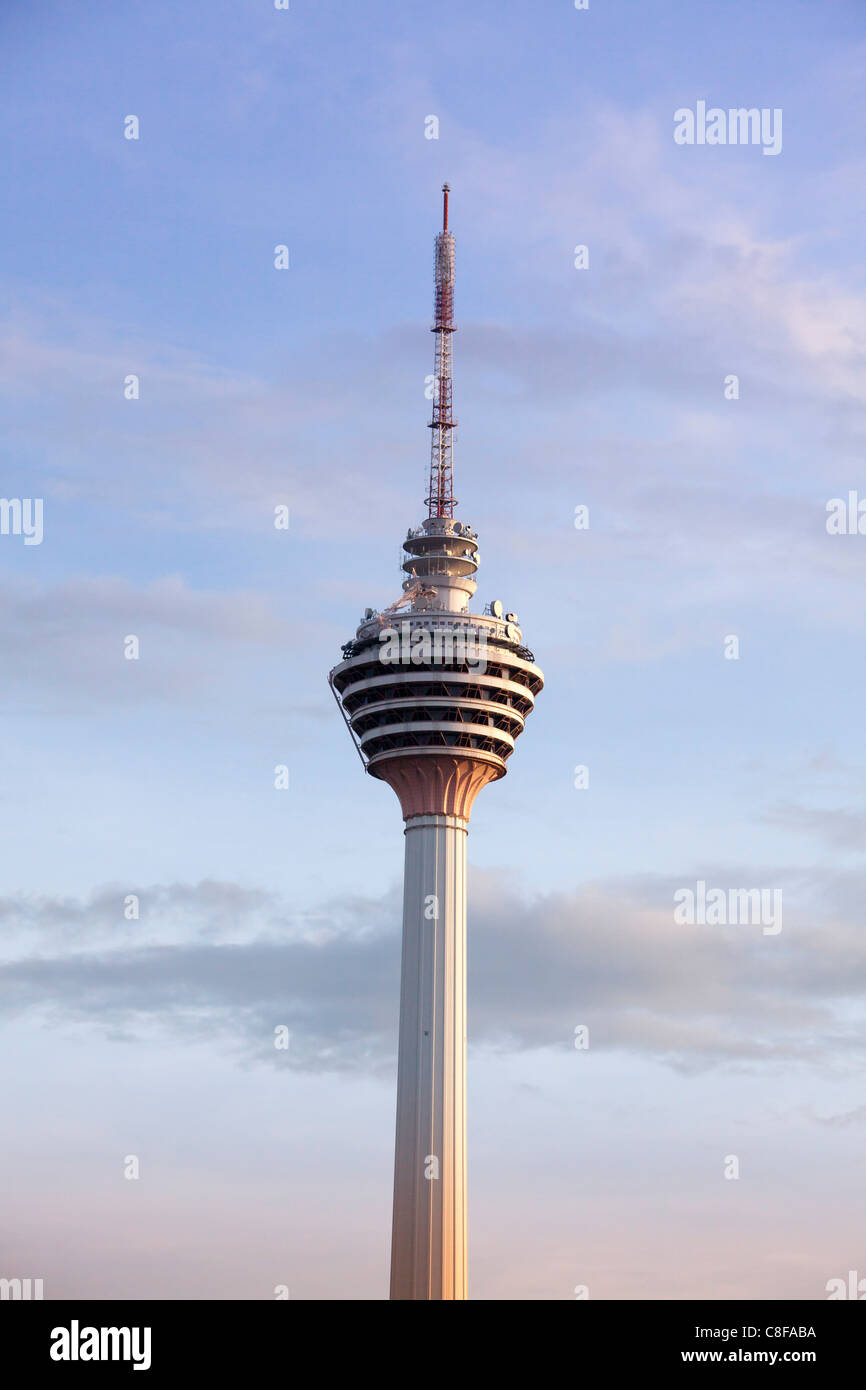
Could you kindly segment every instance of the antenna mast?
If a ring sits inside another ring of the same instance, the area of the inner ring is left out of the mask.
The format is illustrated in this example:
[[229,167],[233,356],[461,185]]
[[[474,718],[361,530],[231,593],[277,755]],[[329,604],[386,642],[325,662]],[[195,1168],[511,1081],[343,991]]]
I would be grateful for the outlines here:
[[452,487],[452,432],[456,424],[452,417],[452,363],[453,305],[455,249],[454,238],[448,229],[449,184],[443,184],[443,226],[435,241],[435,277],[434,324],[431,330],[435,335],[433,419],[430,423],[432,435],[430,478],[427,500],[429,518],[452,517],[456,503]]

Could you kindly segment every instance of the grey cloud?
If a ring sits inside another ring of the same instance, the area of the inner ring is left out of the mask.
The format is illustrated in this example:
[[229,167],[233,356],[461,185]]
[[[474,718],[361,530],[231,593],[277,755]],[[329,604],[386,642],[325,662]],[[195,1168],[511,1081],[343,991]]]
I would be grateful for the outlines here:
[[[47,585],[11,579],[0,580],[0,647],[4,652],[3,697],[8,704],[26,698],[28,710],[90,713],[96,707],[167,701],[187,703],[207,693],[209,702],[244,670],[236,662],[226,669],[225,647],[238,645],[273,650],[308,638],[314,628],[301,619],[286,620],[269,596],[250,592],[221,593],[193,589],[182,577],[170,574],[140,587],[119,576],[77,577]],[[124,639],[133,634],[140,640],[140,660],[130,661],[124,658]]]
[[866,1104],[850,1111],[826,1116],[816,1116],[819,1123],[833,1128],[848,1128],[866,1124]]
[[[758,927],[681,927],[672,920],[672,885],[595,885],[525,901],[488,872],[473,875],[470,939],[470,1039],[476,1045],[512,1050],[572,1047],[575,1026],[587,1023],[595,1051],[623,1050],[657,1058],[680,1069],[800,1059],[826,1064],[829,1056],[862,1056],[864,1034],[849,1021],[850,1007],[866,991],[866,946],[860,929],[845,921],[789,915],[780,937],[765,938]],[[288,1064],[314,1070],[390,1068],[394,1062],[399,984],[399,897],[336,900],[300,917],[272,896],[221,883],[149,889],[147,922],[127,923],[105,944],[105,914],[117,912],[114,893],[97,895],[87,907],[59,902],[18,907],[18,915],[42,925],[47,939],[1,969],[5,1009],[122,1031],[169,1027],[182,1036],[209,1036],[249,1058],[280,1060],[273,1047],[273,1029],[282,1023],[293,1033]],[[58,941],[58,925],[66,915],[75,927],[65,950]],[[7,930],[16,920],[16,904],[6,899],[1,912]],[[87,945],[81,927],[86,918],[95,923]],[[742,881],[729,873],[720,883]]]
[[837,849],[861,851],[866,837],[866,811],[835,808],[813,808],[791,804],[782,804],[768,811],[764,818],[766,822],[819,840]]

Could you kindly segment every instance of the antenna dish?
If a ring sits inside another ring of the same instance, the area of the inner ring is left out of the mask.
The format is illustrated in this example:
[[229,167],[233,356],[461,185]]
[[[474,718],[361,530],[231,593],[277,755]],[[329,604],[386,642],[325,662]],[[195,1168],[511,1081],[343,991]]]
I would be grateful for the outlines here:
[[506,628],[506,637],[510,642],[519,643],[520,639],[520,634],[517,628],[514,624],[509,623]]
[[501,618],[503,615],[503,605],[500,599],[494,599],[491,604],[491,611],[494,617]]

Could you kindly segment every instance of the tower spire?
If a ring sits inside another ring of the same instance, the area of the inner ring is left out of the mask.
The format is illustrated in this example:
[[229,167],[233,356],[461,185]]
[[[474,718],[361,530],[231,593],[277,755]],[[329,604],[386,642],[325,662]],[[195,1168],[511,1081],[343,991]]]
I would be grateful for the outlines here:
[[452,433],[456,423],[452,417],[452,354],[451,339],[454,332],[453,307],[455,249],[454,238],[448,228],[450,186],[446,182],[443,186],[443,226],[435,241],[435,272],[434,323],[431,330],[435,335],[433,418],[430,423],[432,438],[429,488],[427,497],[428,517],[452,518],[456,504],[452,484]]

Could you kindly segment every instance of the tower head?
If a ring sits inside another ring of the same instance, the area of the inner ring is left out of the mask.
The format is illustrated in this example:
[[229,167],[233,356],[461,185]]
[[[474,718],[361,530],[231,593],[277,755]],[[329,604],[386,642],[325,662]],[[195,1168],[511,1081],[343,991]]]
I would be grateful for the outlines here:
[[403,594],[379,613],[370,609],[343,650],[343,661],[331,672],[331,685],[368,773],[390,783],[400,797],[404,817],[444,813],[468,821],[473,800],[482,786],[505,775],[506,765],[544,681],[512,613],[503,617],[501,603],[479,615],[469,611],[480,560],[476,534],[468,524],[455,519],[452,485],[452,410],[451,343],[453,334],[454,238],[448,228],[450,186],[443,185],[443,228],[436,236],[434,326],[436,336],[431,464],[426,517],[415,529],[410,528],[403,544]]

